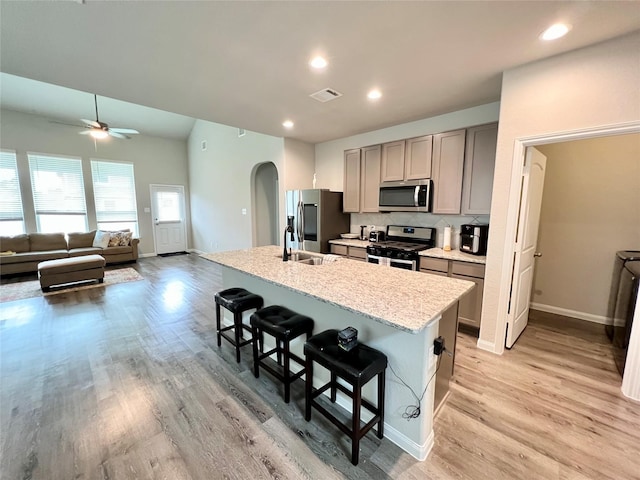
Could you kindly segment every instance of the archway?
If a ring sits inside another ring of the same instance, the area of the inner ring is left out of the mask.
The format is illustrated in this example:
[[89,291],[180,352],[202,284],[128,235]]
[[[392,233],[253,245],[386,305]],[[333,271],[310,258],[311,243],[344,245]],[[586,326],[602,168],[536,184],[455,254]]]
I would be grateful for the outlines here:
[[253,246],[274,245],[278,245],[279,195],[278,173],[276,166],[271,162],[266,162],[256,166],[253,173],[252,192],[253,214]]

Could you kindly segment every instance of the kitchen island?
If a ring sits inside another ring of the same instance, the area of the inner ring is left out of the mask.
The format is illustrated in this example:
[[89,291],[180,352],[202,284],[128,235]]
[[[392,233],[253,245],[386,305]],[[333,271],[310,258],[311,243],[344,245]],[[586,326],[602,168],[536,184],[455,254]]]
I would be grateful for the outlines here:
[[[240,286],[264,297],[265,305],[279,304],[311,317],[315,320],[314,334],[330,328],[341,329],[351,326],[358,330],[358,340],[386,354],[391,368],[400,377],[401,381],[388,369],[386,378],[385,423],[385,436],[419,460],[424,460],[433,445],[434,378],[439,360],[433,353],[433,344],[441,329],[447,327],[456,332],[458,300],[473,288],[474,284],[467,281],[393,268],[388,268],[333,256],[325,257],[323,264],[315,265],[295,261],[282,262],[282,247],[269,246],[250,249],[207,254],[203,257],[222,266],[222,279],[224,288]],[[413,393],[401,382],[407,383],[419,398],[426,391],[420,405],[421,413],[419,417],[408,420],[402,415],[418,403]],[[362,395],[371,400],[375,399],[376,386],[374,381],[366,385]],[[317,385],[328,380],[327,372],[318,367],[315,372]],[[299,339],[291,344],[292,350],[301,356],[304,340]],[[348,398],[339,396],[338,403],[350,411]],[[448,350],[454,350],[454,345],[447,343]],[[363,420],[368,422],[368,418],[363,411]]]

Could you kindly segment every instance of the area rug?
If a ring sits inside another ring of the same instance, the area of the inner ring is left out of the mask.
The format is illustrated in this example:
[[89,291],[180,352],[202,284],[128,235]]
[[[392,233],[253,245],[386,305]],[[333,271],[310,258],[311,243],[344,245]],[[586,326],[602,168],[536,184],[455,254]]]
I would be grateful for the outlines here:
[[101,287],[121,283],[143,280],[143,278],[134,268],[123,268],[121,269],[105,271],[104,283],[85,283],[71,284],[67,287],[53,287],[50,292],[43,293],[38,280],[6,284],[0,285],[0,303],[14,301],[32,297],[56,295],[62,293],[67,293],[81,290]]

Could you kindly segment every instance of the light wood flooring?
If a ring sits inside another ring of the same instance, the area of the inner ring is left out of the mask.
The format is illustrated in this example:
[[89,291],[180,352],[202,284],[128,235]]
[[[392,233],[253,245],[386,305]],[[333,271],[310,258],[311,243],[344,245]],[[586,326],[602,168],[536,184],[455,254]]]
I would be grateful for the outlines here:
[[568,321],[536,314],[514,348],[500,357],[475,348],[476,338],[460,333],[452,392],[435,420],[435,445],[426,462],[418,462],[389,441],[370,434],[362,440],[359,466],[350,465],[348,439],[317,414],[309,424],[303,419],[303,383],[296,383],[289,406],[282,401],[280,385],[266,373],[256,380],[250,370],[251,347],[244,347],[242,362],[237,365],[230,344],[216,345],[213,293],[221,287],[217,266],[194,255],[141,259],[133,266],[145,277],[143,281],[0,304],[0,478],[4,479],[172,479],[443,479],[640,479],[640,404],[624,399],[608,343],[601,327]]

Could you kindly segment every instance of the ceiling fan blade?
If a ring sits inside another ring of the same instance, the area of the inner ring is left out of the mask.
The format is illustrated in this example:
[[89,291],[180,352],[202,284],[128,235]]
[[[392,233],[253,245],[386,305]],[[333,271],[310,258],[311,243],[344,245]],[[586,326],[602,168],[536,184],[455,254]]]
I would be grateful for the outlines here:
[[109,131],[123,134],[139,134],[140,132],[134,129],[122,128],[109,128]]
[[111,129],[109,129],[108,132],[108,134],[114,137],[124,139],[131,139],[128,136],[117,132],[115,132]]
[[49,123],[59,124],[62,125],[71,126],[79,128],[85,128],[85,125],[81,125],[68,123],[52,120],[49,120]]
[[90,129],[86,129],[88,130],[79,131],[78,134],[84,135],[88,135],[91,134],[92,130]]
[[92,120],[84,119],[82,119],[80,120],[89,126],[96,128],[102,128],[100,124],[100,123],[97,122]]

